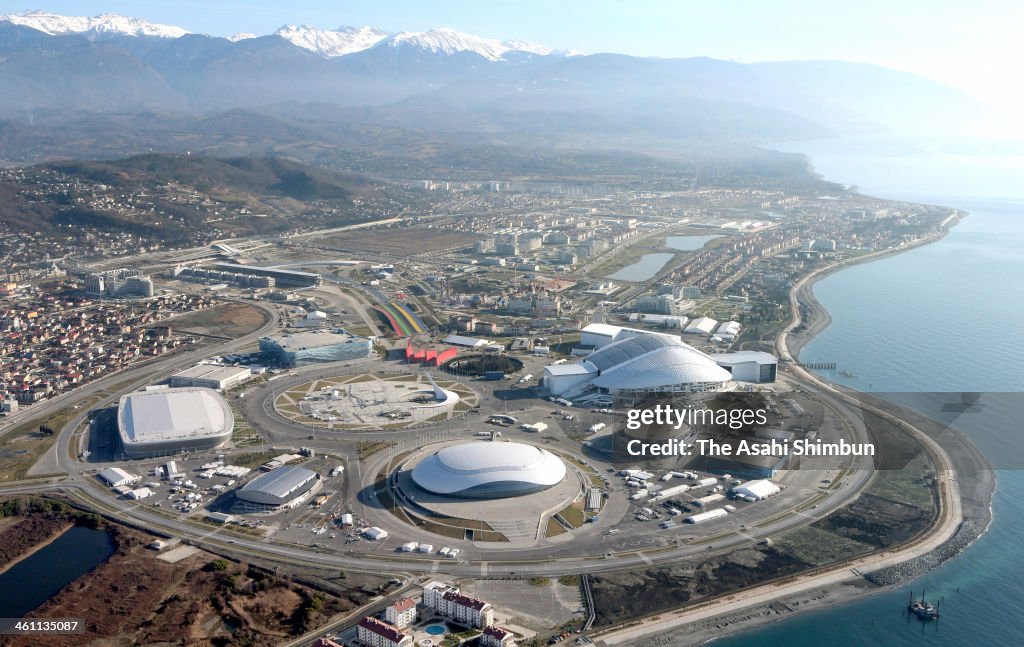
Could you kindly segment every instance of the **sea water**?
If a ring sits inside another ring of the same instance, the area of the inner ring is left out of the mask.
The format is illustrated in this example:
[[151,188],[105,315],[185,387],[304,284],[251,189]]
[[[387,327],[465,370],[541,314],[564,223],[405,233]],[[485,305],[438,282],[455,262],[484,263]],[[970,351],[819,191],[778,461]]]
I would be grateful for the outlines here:
[[[830,180],[857,184],[864,194],[952,206],[971,213],[941,241],[878,261],[849,267],[820,281],[815,287],[816,296],[832,316],[832,324],[806,346],[800,358],[806,362],[834,361],[851,377],[828,371],[826,377],[864,391],[1024,392],[1024,344],[1018,335],[1024,321],[1024,165],[1021,158],[988,158],[919,154],[906,156],[836,149],[834,142],[790,147],[810,155],[817,170]],[[1024,608],[1024,551],[1019,547],[1024,530],[1024,472],[1011,469],[998,470],[991,529],[962,554],[935,570],[895,590],[852,603],[804,614],[715,642],[723,647],[785,645],[792,647],[831,645],[1024,645],[1024,624],[1019,621],[1018,610]],[[1024,466],[1024,444],[1017,439],[1024,417],[1010,406],[1001,415],[1001,466]],[[904,609],[911,588],[919,594],[924,586],[929,600],[943,599],[940,622],[927,624],[905,618]]]

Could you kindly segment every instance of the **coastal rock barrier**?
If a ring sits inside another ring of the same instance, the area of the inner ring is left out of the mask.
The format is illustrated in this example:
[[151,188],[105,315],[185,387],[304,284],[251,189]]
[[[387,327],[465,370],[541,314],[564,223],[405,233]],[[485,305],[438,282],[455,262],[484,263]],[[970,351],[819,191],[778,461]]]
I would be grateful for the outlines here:
[[980,535],[976,522],[969,520],[965,520],[951,539],[940,546],[925,554],[894,566],[888,567],[866,574],[865,579],[880,586],[896,585],[904,581],[921,575],[937,567],[946,561],[958,555],[973,541]]

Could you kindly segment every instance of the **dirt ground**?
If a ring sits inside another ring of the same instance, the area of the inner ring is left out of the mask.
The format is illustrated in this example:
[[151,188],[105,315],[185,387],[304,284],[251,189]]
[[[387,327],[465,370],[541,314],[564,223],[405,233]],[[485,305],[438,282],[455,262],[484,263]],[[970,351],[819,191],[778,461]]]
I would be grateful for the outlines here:
[[421,253],[471,245],[478,239],[470,233],[429,229],[425,227],[410,227],[388,231],[384,236],[379,232],[368,231],[366,232],[354,231],[327,237],[317,242],[318,247],[335,251],[353,252],[384,253],[399,257],[403,257]]
[[229,302],[172,319],[169,323],[176,333],[221,337],[230,339],[243,336],[256,330],[266,323],[268,316],[260,309],[249,304]]
[[597,575],[592,576],[592,590],[597,613],[596,626],[610,625],[645,616],[664,610],[677,608],[763,581],[798,572],[809,567],[807,563],[769,547],[743,548],[721,557],[683,562],[666,568]]
[[145,547],[153,538],[143,533],[118,526],[109,526],[116,548],[114,555],[92,572],[72,582],[30,615],[38,617],[85,619],[85,634],[57,636],[5,636],[0,645],[15,647],[38,647],[84,645],[103,647],[148,645],[201,647],[227,645],[270,646],[315,627],[330,618],[367,602],[377,591],[354,588],[324,592],[299,583],[298,579],[200,552],[172,565],[156,558],[157,553]]
[[5,570],[13,562],[18,561],[60,534],[70,526],[72,522],[66,519],[58,518],[48,518],[34,515],[26,517],[6,517],[0,518],[0,571]]

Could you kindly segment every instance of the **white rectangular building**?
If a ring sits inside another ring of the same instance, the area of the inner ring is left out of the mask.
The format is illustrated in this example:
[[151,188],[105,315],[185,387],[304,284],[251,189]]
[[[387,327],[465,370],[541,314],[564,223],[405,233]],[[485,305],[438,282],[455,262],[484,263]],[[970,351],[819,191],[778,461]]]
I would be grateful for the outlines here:
[[777,380],[778,359],[769,353],[758,351],[738,351],[738,352],[715,354],[711,356],[717,364],[731,373],[734,380],[738,381],[756,383],[771,383]]
[[179,372],[170,377],[170,387],[204,387],[222,391],[230,389],[243,383],[250,379],[252,375],[248,367],[225,366],[214,364],[200,364]]

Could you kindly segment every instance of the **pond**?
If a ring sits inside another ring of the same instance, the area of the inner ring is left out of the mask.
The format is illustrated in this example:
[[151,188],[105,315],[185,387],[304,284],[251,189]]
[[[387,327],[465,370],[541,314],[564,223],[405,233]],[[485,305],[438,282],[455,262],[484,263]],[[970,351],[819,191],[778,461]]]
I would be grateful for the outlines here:
[[64,533],[54,541],[0,574],[0,617],[11,618],[21,618],[56,594],[64,586],[95,568],[114,553],[114,546],[109,533],[76,525]]
[[646,281],[654,276],[674,257],[674,254],[668,253],[653,253],[646,254],[638,261],[619,270],[608,276],[608,279],[636,282]]
[[692,235],[690,236],[669,236],[666,240],[666,246],[672,249],[683,251],[691,251],[700,249],[709,241],[722,237],[719,235]]

